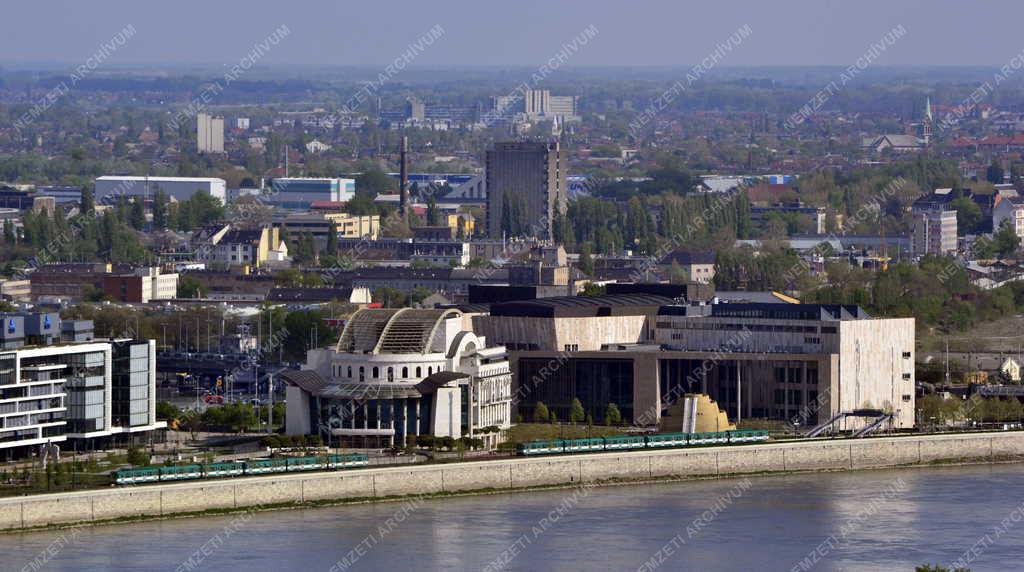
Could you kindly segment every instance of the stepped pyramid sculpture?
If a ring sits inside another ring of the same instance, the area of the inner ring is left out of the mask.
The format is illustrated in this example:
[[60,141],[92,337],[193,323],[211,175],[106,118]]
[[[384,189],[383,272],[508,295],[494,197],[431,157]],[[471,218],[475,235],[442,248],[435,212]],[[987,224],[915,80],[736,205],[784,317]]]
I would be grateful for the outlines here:
[[666,415],[662,417],[659,427],[660,431],[665,432],[698,433],[717,432],[735,430],[737,426],[729,423],[726,413],[720,410],[716,402],[705,394],[686,394],[683,398],[670,407]]

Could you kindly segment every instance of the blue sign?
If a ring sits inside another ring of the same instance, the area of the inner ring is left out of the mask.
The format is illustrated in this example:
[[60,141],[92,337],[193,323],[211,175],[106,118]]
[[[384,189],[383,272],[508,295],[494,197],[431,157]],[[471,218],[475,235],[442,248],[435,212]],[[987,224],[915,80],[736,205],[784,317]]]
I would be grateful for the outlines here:
[[51,328],[51,319],[49,315],[44,315],[44,329],[48,329],[47,330]]
[[14,318],[10,319],[9,318],[7,331],[12,334],[17,332],[16,331],[16,322]]

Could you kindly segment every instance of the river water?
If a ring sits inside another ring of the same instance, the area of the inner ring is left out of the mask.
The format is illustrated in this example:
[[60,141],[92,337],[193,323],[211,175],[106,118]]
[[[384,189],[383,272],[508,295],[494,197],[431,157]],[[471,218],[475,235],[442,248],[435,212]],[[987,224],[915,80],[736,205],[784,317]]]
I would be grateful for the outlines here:
[[997,465],[813,474],[563,490],[267,512],[6,535],[0,535],[0,570],[109,570],[182,571],[205,570],[336,572],[347,570],[528,570],[783,570],[912,570],[918,564],[940,562],[948,566],[961,558],[972,571],[1024,569],[1024,465]]

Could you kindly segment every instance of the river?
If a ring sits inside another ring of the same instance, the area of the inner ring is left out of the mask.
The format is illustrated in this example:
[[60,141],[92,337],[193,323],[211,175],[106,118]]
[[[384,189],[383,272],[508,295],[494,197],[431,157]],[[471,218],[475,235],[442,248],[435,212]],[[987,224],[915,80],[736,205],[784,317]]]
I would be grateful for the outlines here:
[[346,570],[501,570],[524,571],[557,570],[787,570],[910,570],[926,561],[950,565],[961,558],[973,571],[1022,569],[1024,552],[1024,465],[996,465],[812,474],[575,489],[267,512],[0,535],[0,570],[107,570],[184,571],[205,570],[335,572]]

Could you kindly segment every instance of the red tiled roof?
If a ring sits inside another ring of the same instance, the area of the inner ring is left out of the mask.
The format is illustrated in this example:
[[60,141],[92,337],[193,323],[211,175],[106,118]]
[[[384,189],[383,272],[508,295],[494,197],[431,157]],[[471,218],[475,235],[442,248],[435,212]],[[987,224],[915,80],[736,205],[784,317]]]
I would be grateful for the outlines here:
[[344,207],[346,203],[345,201],[331,201],[322,200],[318,201],[313,201],[309,204],[311,209],[321,209],[325,210],[336,209],[340,209]]

